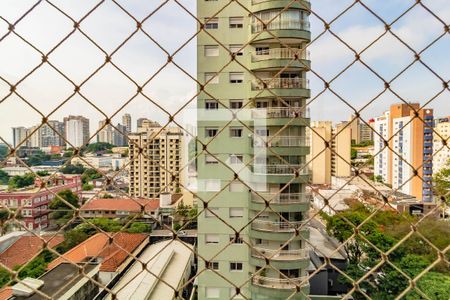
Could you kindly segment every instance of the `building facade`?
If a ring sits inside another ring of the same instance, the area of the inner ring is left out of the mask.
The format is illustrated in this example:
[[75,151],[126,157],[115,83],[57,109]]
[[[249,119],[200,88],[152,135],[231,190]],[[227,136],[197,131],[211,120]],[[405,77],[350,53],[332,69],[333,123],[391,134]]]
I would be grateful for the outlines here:
[[90,138],[90,130],[89,119],[81,116],[71,116],[73,115],[64,118],[65,136],[68,143],[65,145],[69,148],[74,147],[80,147],[87,144]]
[[[28,132],[27,128],[23,127],[14,127],[12,128],[13,142],[13,147],[17,147],[17,146],[28,138]],[[26,142],[21,145],[23,146],[27,146],[28,141],[26,141]]]
[[0,201],[4,206],[14,210],[20,208],[22,217],[20,221],[25,228],[32,230],[45,229],[49,224],[49,204],[55,198],[54,194],[64,190],[69,189],[80,196],[82,192],[82,183],[81,176],[77,175],[67,176],[69,175],[62,175],[58,177],[52,178],[47,183],[47,189],[43,189],[39,188],[40,184],[37,181],[35,186],[28,188],[21,189],[16,191],[0,192]]
[[402,103],[391,106],[389,111],[384,113],[384,115],[375,119],[374,124],[374,130],[376,131],[374,145],[374,176],[381,176],[383,182],[390,184],[392,188],[406,194],[412,195],[421,200],[428,202],[432,201],[433,151],[433,109],[421,109],[419,104],[415,103],[406,104]]
[[56,120],[49,120],[46,124],[42,125],[43,126],[39,129],[40,135],[40,143],[39,147],[63,146],[64,146],[65,142],[63,138],[65,134],[64,123]]
[[126,131],[126,133],[131,133],[132,131],[132,119],[130,114],[127,113],[122,116],[122,123],[124,127],[125,125]]
[[[349,177],[351,174],[351,144],[352,140],[351,133],[351,127],[345,122],[338,124],[334,127],[331,121],[315,121],[311,123],[311,154],[309,160],[311,160],[310,165],[312,172],[312,184],[323,184],[330,185],[332,176],[339,177]],[[325,141],[329,143],[329,147],[326,147]]]
[[435,119],[435,125],[433,137],[433,173],[437,173],[443,169],[447,167],[450,162],[450,151],[449,146],[444,146],[442,140],[448,141],[450,137],[450,116],[445,118]]
[[[158,198],[161,193],[166,192],[174,193],[178,192],[184,180],[182,168],[184,166],[182,156],[183,142],[184,138],[181,129],[171,127],[167,128],[157,127],[141,127],[140,132],[129,134],[129,155],[130,159],[129,174],[130,183],[129,192],[131,197]],[[143,149],[141,153],[139,149]]]
[[[287,1],[252,1],[240,2],[246,9],[235,2],[198,0],[198,18],[205,24],[197,39],[198,47],[198,81],[205,85],[198,97],[198,150],[200,154],[197,159],[199,211],[208,203],[207,208],[198,218],[198,243],[199,258],[198,299],[229,299],[234,297],[237,291],[234,286],[240,286],[239,293],[250,299],[304,299],[310,293],[306,270],[309,263],[308,254],[305,248],[308,231],[303,225],[309,206],[309,199],[305,192],[305,183],[309,181],[309,174],[304,164],[309,153],[305,128],[309,121],[305,110],[306,100],[310,95],[306,74],[310,64],[305,47],[310,40],[308,13],[309,2],[303,1],[292,2],[286,10]],[[265,201],[270,201],[271,210],[265,210]],[[249,17],[249,10],[253,13],[254,17]],[[270,267],[266,267],[266,260],[270,262]],[[233,112],[239,119],[233,118]]]

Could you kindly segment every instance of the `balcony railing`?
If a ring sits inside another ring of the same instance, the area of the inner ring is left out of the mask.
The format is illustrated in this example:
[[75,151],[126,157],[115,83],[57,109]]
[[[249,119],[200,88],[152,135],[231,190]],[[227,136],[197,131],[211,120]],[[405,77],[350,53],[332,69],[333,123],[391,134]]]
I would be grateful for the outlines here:
[[309,89],[309,80],[302,78],[261,78],[261,79],[253,81],[252,88],[253,90],[274,89]]
[[310,22],[308,21],[294,20],[279,20],[279,18],[275,18],[274,20],[269,20],[271,19],[266,20],[256,21],[257,23],[256,24],[252,24],[252,33],[258,33],[264,31],[264,29],[265,25],[267,30],[300,30],[309,31],[310,29]]
[[304,49],[292,48],[273,48],[267,49],[257,51],[252,54],[252,61],[255,62],[276,59],[289,59],[291,60],[297,58],[297,59],[308,60],[310,59],[310,52]]
[[259,193],[259,195],[252,193],[252,201],[258,203],[264,203],[264,200],[270,201],[271,204],[306,204],[310,203],[312,196],[310,193]]
[[255,118],[260,119],[283,118],[292,118],[296,116],[296,114],[300,117],[304,118],[308,118],[310,117],[309,110],[302,109],[297,107],[270,107],[266,108],[262,108],[254,109],[252,112],[252,117]]
[[[279,1],[277,0],[252,0],[252,4],[259,4],[264,2]],[[311,1],[307,0],[305,0],[303,1],[308,3]]]
[[308,250],[304,249],[287,250],[273,249],[269,249],[261,247],[254,247],[252,250],[252,256],[260,258],[269,258],[272,260],[296,260],[305,259],[309,258],[309,254]]
[[267,231],[274,232],[292,232],[297,228],[301,226],[304,222],[302,221],[291,221],[287,222],[283,221],[278,222],[274,221],[269,221],[256,219],[252,221],[252,223],[251,228],[255,230]]
[[267,277],[256,275],[254,275],[252,279],[253,284],[261,286],[268,288],[279,289],[294,289],[297,287],[302,287],[307,286],[309,285],[308,278],[306,276],[294,278],[275,278]]
[[254,147],[258,148],[271,147],[269,148],[286,147],[298,147],[309,146],[309,138],[305,136],[270,136],[266,137],[255,137],[253,143]]
[[288,164],[290,165],[284,164],[286,165],[270,165],[254,164],[253,167],[253,173],[255,174],[272,175],[293,175],[298,169],[300,174],[301,175],[305,175],[309,174],[309,172],[308,168],[307,168],[302,165]]

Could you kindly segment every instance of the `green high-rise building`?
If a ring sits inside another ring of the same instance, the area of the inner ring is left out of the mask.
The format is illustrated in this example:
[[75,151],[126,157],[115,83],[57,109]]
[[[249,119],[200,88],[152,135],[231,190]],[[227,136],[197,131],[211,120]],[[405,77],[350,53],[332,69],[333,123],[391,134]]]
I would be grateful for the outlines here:
[[305,190],[309,175],[304,165],[309,151],[309,142],[306,136],[306,125],[310,123],[305,105],[310,94],[306,73],[311,65],[305,49],[311,38],[309,26],[309,2],[285,0],[248,0],[236,2],[225,0],[198,0],[198,19],[207,24],[198,36],[198,82],[207,84],[198,96],[198,137],[200,141],[198,151],[204,150],[198,158],[199,209],[207,208],[198,218],[198,250],[199,258],[198,299],[243,299],[236,291],[251,299],[303,299],[310,293],[306,270],[309,264],[307,246],[308,231],[303,222],[307,217],[309,206],[309,198]]

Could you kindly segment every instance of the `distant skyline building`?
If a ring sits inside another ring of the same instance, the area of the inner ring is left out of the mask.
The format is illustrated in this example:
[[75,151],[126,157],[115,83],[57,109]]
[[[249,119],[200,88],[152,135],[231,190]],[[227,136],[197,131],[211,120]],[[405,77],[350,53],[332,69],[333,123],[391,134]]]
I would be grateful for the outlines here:
[[373,140],[373,130],[370,125],[370,121],[366,122],[362,122],[360,118],[356,118],[355,115],[352,115],[347,123],[350,123],[349,127],[351,134],[351,140],[353,144],[360,144],[364,142],[374,141]]
[[114,144],[114,133],[115,129],[109,124],[106,124],[106,121],[104,120],[100,121],[99,122],[99,128],[97,136],[97,142],[107,143],[111,144]]
[[[374,143],[374,176],[381,176],[384,182],[391,185],[393,189],[397,189],[401,192],[414,196],[420,200],[427,202],[431,202],[433,198],[432,193],[433,160],[432,156],[433,152],[433,110],[425,108],[421,109],[419,103],[412,103],[408,104],[402,103],[391,106],[389,111],[385,112],[382,116],[375,118],[373,127],[376,132]],[[417,176],[413,175],[417,170]],[[414,116],[417,111],[417,117]]]
[[[450,116],[445,118],[435,119],[435,125],[433,137],[433,173],[437,173],[443,169],[447,165],[450,160],[449,137],[450,139]],[[447,140],[447,146],[443,146],[442,139]]]
[[[13,127],[12,129],[13,141],[12,143],[13,147],[16,147],[21,143],[26,140],[28,136],[27,137],[28,129],[25,127]],[[26,143],[24,143],[23,146],[26,146]]]
[[[311,158],[312,180],[312,184],[325,184],[330,185],[332,176],[341,177],[347,177],[351,176],[351,167],[350,163],[351,159],[351,130],[350,126],[345,127],[346,122],[340,123],[334,127],[332,121],[313,121],[311,124],[312,130],[310,130],[311,134],[311,151],[310,160]],[[325,142],[329,142],[331,149],[325,147]]]
[[69,148],[72,147],[81,147],[89,142],[90,134],[90,130],[89,119],[82,116],[74,116],[70,115],[70,116],[64,118],[65,134],[67,142],[68,142],[66,146]]
[[[180,128],[174,127],[164,128],[151,126],[147,127],[140,128],[140,132],[129,134],[129,148],[130,166],[129,175],[130,183],[129,190],[130,196],[134,197],[157,198],[163,192],[175,193],[179,191],[181,184],[184,180],[184,175],[181,169],[183,165],[182,152],[184,141],[184,137]],[[142,154],[138,149],[143,148]],[[154,124],[153,121],[147,124]]]
[[132,132],[132,119],[130,114],[128,113],[127,113],[122,116],[122,125],[125,126],[126,130],[126,134],[127,132],[128,134]]
[[50,120],[39,129],[39,133],[40,143],[39,147],[61,146],[65,145],[64,137],[65,133],[64,123],[56,120]]

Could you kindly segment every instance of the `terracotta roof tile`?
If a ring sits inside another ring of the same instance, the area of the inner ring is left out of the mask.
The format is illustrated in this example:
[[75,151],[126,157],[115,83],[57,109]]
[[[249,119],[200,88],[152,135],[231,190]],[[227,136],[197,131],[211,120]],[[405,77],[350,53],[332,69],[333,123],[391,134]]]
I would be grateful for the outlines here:
[[147,213],[156,210],[159,206],[159,199],[147,199],[113,198],[107,198],[105,199],[101,198],[97,198],[91,200],[83,205],[80,209],[83,210],[90,210],[88,211],[97,210],[122,211],[139,212],[141,211],[141,207],[144,206]]
[[5,287],[0,290],[0,300],[7,300],[11,298],[13,294],[12,291],[12,287]]
[[23,265],[29,261],[43,249],[43,240],[48,241],[48,247],[53,248],[57,245],[64,241],[64,237],[61,235],[56,235],[53,239],[51,235],[38,237],[36,236],[25,235],[20,237],[12,244],[0,254],[0,262],[6,266],[11,269],[19,265]]
[[144,242],[148,238],[148,234],[143,234],[123,233],[121,232],[116,234],[112,233],[110,235],[114,235],[113,239],[113,243],[109,244],[109,236],[104,233],[98,233],[67,252],[62,256],[52,262],[48,265],[48,269],[51,269],[57,266],[61,263],[66,262],[78,263],[92,257],[101,258],[102,263],[101,264],[100,271],[112,272],[116,270],[140,244]]

